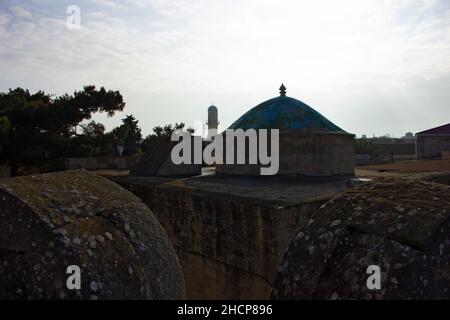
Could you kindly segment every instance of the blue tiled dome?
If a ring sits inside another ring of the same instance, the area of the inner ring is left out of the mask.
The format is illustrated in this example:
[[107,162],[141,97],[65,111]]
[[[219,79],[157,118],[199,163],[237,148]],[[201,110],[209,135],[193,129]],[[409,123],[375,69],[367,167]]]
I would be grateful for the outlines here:
[[300,129],[323,132],[345,132],[311,107],[299,100],[289,97],[281,95],[281,96],[268,100],[251,109],[232,124],[228,129],[242,129],[246,130],[251,128],[256,129]]

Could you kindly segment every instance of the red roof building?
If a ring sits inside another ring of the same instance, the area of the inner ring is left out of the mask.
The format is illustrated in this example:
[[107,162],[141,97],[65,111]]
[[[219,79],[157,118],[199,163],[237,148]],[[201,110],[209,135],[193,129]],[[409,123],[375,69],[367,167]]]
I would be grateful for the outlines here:
[[416,155],[417,159],[428,159],[439,158],[443,157],[443,154],[447,154],[450,149],[450,122],[448,124],[433,128],[423,131],[416,133]]
[[415,134],[418,135],[450,135],[450,123],[444,125],[430,129],[417,133]]

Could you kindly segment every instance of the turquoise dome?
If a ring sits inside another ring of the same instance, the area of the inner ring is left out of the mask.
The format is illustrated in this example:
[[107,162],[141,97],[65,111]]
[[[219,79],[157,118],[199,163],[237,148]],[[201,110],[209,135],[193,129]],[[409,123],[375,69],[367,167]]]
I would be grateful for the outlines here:
[[246,130],[251,128],[256,129],[300,129],[321,132],[335,132],[344,133],[346,132],[337,126],[311,107],[299,100],[289,97],[281,95],[281,96],[268,100],[256,106],[248,111],[232,124],[228,129],[241,129]]

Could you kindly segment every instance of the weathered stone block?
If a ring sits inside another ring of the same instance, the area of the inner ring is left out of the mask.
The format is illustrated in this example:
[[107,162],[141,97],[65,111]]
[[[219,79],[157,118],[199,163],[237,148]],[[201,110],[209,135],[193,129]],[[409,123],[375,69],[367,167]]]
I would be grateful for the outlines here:
[[[422,181],[384,179],[364,184],[332,199],[319,209],[306,225],[302,228],[284,256],[278,270],[272,297],[278,299],[450,299],[450,194],[448,186]],[[365,285],[368,278],[367,268],[372,265],[380,267],[381,283],[381,290],[371,290]]]
[[[149,208],[133,195],[115,183],[83,170],[4,179],[0,180],[0,291],[0,299],[176,299],[185,297],[184,281],[178,260],[167,235]],[[69,290],[66,285],[67,278],[71,275],[66,272],[69,265],[75,265],[81,267],[81,290]]]

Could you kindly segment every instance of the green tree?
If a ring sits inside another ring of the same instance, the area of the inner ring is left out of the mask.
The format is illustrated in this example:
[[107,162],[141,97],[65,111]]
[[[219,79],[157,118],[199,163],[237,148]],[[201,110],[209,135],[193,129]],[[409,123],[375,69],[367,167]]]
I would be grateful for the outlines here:
[[361,138],[359,139],[355,139],[355,153],[360,155],[365,154],[370,155],[370,158],[373,160],[377,159],[382,156],[382,152],[379,147],[375,144],[373,139]]
[[71,148],[66,152],[66,156],[71,157],[93,157],[99,155],[101,149],[105,139],[105,128],[103,124],[93,121],[88,122],[90,123],[80,124],[79,127],[81,127],[81,133],[76,135],[70,140]]
[[127,156],[142,152],[140,146],[142,141],[142,137],[141,130],[138,124],[138,122],[133,115],[127,115],[122,121],[122,125],[116,128],[112,132],[116,139],[116,143],[123,146],[123,151],[122,155]]
[[[160,137],[170,137],[175,130],[184,130],[185,125],[182,121],[181,123],[175,123],[174,125],[170,124],[163,126],[155,126],[153,129],[153,134],[150,134],[145,137],[142,142],[141,147],[142,151],[145,152],[151,148],[152,142],[155,138]],[[186,128],[185,131],[191,133],[189,134],[193,134],[194,130],[194,129],[190,128]]]
[[76,91],[71,95],[66,94],[59,97],[55,97],[42,91],[32,94],[27,90],[19,88],[0,94],[0,117],[6,118],[9,123],[9,127],[0,155],[0,161],[8,164],[11,168],[11,175],[16,176],[19,166],[39,166],[66,155],[73,145],[71,139],[76,136],[76,128],[83,121],[90,119],[92,114],[98,112],[106,112],[108,116],[113,116],[116,111],[122,111],[125,105],[121,94],[117,91],[108,91],[102,87],[98,90],[93,85],[84,87],[82,91]]
[[0,154],[1,154],[3,146],[3,145],[6,141],[10,128],[10,123],[7,117],[3,116],[0,116]]

